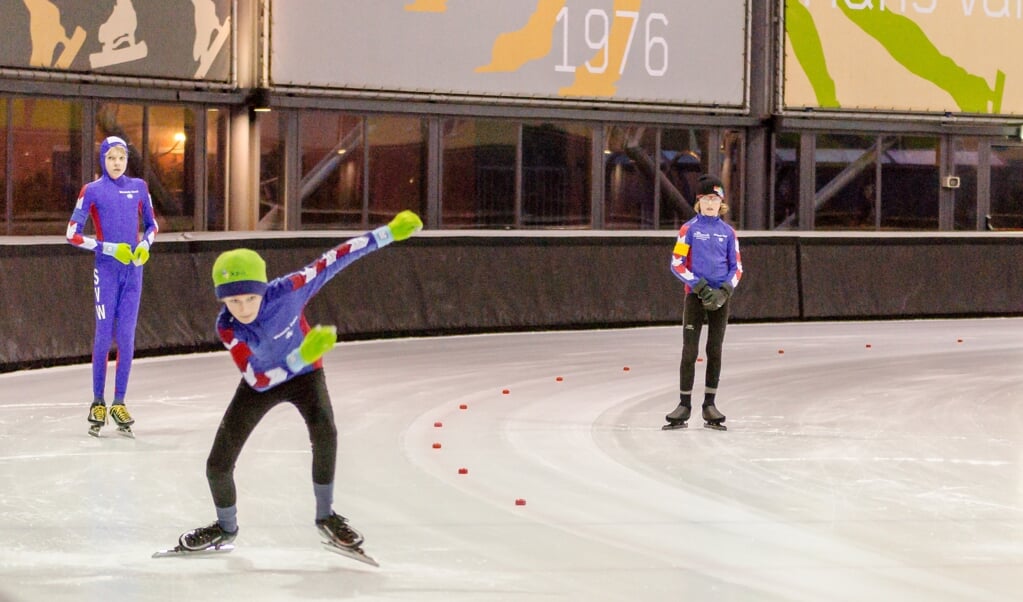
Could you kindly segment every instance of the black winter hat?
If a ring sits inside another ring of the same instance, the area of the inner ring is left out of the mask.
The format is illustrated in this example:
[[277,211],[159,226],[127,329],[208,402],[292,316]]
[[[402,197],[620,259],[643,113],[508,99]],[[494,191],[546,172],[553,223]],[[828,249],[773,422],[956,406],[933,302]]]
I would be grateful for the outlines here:
[[724,186],[720,179],[710,174],[703,174],[698,179],[697,196],[716,194],[723,199],[725,198]]

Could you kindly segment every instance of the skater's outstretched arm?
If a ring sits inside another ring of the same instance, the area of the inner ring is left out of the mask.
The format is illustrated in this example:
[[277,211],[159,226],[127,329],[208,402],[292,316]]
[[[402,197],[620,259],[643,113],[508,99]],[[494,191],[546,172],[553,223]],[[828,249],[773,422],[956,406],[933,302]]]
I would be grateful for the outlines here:
[[317,293],[325,284],[342,270],[358,259],[393,242],[407,239],[416,231],[422,228],[422,222],[416,214],[407,210],[400,213],[387,225],[346,241],[329,250],[314,261],[301,269],[283,277],[290,283],[293,290],[303,289],[302,293],[307,300]]

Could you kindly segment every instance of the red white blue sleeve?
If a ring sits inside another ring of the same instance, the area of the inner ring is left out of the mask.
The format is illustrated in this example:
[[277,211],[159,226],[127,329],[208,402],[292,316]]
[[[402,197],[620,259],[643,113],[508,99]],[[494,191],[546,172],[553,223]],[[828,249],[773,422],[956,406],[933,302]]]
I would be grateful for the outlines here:
[[685,284],[687,293],[694,287],[700,279],[691,271],[691,258],[690,223],[688,222],[681,227],[674,247],[672,252],[671,267],[672,274]]
[[[100,244],[96,238],[85,236],[83,232],[86,221],[91,217],[95,217],[95,211],[93,195],[87,194],[87,184],[81,188],[74,210],[67,226],[66,237],[69,243],[82,249],[94,251]],[[102,227],[98,219],[93,219],[97,232],[97,238],[102,239]]]
[[140,180],[143,191],[139,204],[139,212],[144,228],[141,238],[136,247],[143,246],[147,249],[151,247],[159,230],[155,217],[151,196],[148,190],[148,186],[144,182]]
[[733,229],[730,241],[730,247],[728,253],[729,272],[725,282],[731,285],[733,291],[738,285],[743,273],[742,266],[741,255],[738,238]]
[[291,283],[293,290],[302,292],[305,299],[309,299],[319,291],[325,284],[342,270],[358,259],[393,242],[393,236],[389,227],[384,226],[365,234],[348,240],[327,251],[314,261],[303,268],[284,277]]

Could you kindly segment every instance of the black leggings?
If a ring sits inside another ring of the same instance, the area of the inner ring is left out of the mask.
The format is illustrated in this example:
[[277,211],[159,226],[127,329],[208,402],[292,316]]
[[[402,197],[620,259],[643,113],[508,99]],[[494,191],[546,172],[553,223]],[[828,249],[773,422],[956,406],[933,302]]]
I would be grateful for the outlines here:
[[332,408],[322,368],[312,372],[298,376],[264,392],[256,392],[242,379],[220,423],[207,462],[206,473],[215,506],[221,508],[235,506],[237,497],[233,474],[236,462],[247,439],[267,412],[280,403],[287,401],[296,407],[306,423],[312,448],[312,477],[315,484],[333,483],[336,463],[337,433]]
[[708,335],[706,345],[707,365],[705,379],[705,391],[715,393],[719,383],[722,349],[729,313],[729,302],[725,303],[722,307],[715,311],[706,311],[697,295],[690,293],[685,296],[683,320],[683,347],[680,365],[680,392],[692,392],[695,378],[695,366],[699,350],[699,342],[704,321],[708,322]]

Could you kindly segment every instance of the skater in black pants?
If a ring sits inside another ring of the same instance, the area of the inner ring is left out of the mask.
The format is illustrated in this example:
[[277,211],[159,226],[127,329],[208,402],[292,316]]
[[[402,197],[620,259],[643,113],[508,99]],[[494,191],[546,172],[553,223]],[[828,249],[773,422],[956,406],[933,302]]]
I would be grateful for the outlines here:
[[237,497],[233,474],[236,461],[249,436],[269,410],[284,401],[295,405],[307,426],[313,454],[312,477],[316,508],[315,524],[329,543],[346,555],[376,564],[359,549],[364,537],[349,526],[348,520],[332,510],[338,434],[322,367],[322,356],[336,344],[337,336],[334,326],[309,326],[303,313],[307,303],[329,280],[354,261],[395,241],[405,240],[423,226],[418,215],[404,210],[385,226],[346,241],[333,248],[302,269],[267,282],[265,261],[255,252],[244,248],[223,252],[214,263],[212,276],[217,298],[224,305],[217,319],[217,333],[243,376],[219,426],[207,461],[206,472],[218,519],[211,524],[181,534],[178,547],[167,553],[184,553],[223,548],[238,536]]
[[715,400],[719,382],[723,342],[729,314],[729,300],[742,275],[742,267],[737,236],[733,228],[720,218],[729,210],[724,201],[724,187],[720,180],[708,174],[699,177],[696,207],[697,215],[681,227],[673,253],[671,265],[672,273],[685,283],[683,323],[683,348],[679,374],[679,405],[667,415],[665,429],[684,428],[690,416],[696,364],[701,333],[704,322],[708,324],[708,335],[705,349],[707,358],[702,416],[707,427],[724,430],[725,416],[717,409]]

